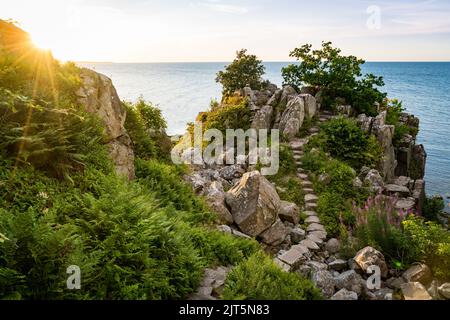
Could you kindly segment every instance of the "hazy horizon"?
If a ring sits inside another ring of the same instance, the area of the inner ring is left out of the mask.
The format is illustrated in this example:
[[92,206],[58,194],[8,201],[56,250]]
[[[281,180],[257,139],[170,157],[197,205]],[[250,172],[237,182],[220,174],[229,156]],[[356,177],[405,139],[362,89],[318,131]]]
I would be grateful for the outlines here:
[[403,0],[391,1],[345,0],[341,1],[321,0],[317,1],[271,0],[188,0],[131,0],[70,0],[66,1],[52,0],[17,0],[0,2],[1,19],[12,19],[19,22],[19,26],[28,31],[38,46],[51,49],[55,57],[62,60],[98,62],[109,61],[118,63],[203,62],[232,61],[235,51],[244,48],[264,61],[289,61],[289,51],[305,43],[310,43],[317,47],[323,41],[331,41],[347,55],[354,55],[369,61],[441,62],[450,61],[450,2],[443,0]]

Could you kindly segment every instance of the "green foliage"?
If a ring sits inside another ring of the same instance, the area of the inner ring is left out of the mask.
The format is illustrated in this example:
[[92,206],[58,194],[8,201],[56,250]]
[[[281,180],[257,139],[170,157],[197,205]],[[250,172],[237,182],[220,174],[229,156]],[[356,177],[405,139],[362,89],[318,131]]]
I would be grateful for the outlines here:
[[3,139],[0,143],[3,158],[15,159],[17,165],[31,165],[56,177],[70,179],[70,172],[82,170],[90,160],[88,154],[94,151],[104,154],[103,148],[100,144],[104,141],[103,128],[94,117],[80,110],[72,109],[61,109],[55,108],[44,102],[38,102],[30,98],[18,95],[6,90],[0,90],[0,112],[3,116],[0,120],[0,133]]
[[444,281],[450,281],[450,232],[444,229],[439,225],[433,222],[424,222],[424,220],[417,217],[410,217],[403,222],[404,231],[408,238],[408,244],[409,246],[416,256],[416,259],[424,262],[431,268],[435,277]]
[[[317,211],[321,220],[330,236],[340,236],[342,226],[352,226],[355,220],[351,208],[351,201],[355,200],[359,203],[368,197],[368,191],[363,188],[354,188],[353,181],[356,176],[355,171],[345,163],[329,157],[322,151],[315,149],[313,151],[308,143],[307,150],[302,159],[303,168],[312,173],[312,179],[315,191],[317,192],[319,197]],[[314,145],[318,141],[313,139],[311,142]]]
[[133,142],[135,154],[138,158],[145,159],[152,159],[169,160],[171,148],[172,145],[169,137],[165,134],[166,122],[161,113],[161,110],[146,101],[141,96],[135,104],[128,102],[124,102],[124,105],[127,111],[127,116],[125,124],[125,127]]
[[406,135],[409,134],[415,137],[418,133],[417,128],[411,127],[407,125],[400,122],[400,118],[401,114],[405,111],[405,109],[402,104],[402,102],[396,99],[391,99],[386,107],[387,114],[386,117],[386,123],[390,125],[394,125],[395,129],[393,139],[393,145],[397,147],[401,145],[402,138]]
[[322,138],[325,143],[324,149],[332,155],[332,156],[344,161],[353,167],[358,169],[364,166],[372,166],[376,164],[381,157],[381,148],[378,142],[374,136],[367,136],[357,124],[355,120],[346,118],[335,118],[322,125]]
[[255,253],[260,251],[260,246],[256,240],[249,240],[237,237],[218,231],[206,231],[202,228],[194,228],[190,230],[191,238],[196,248],[207,261],[211,265],[234,265],[242,261]]
[[[204,204],[182,180],[183,169],[159,162],[164,150],[153,134],[161,134],[166,125],[159,111],[141,99],[135,106],[127,104],[129,115],[127,125],[137,151],[137,181],[128,182],[116,175],[104,144],[103,125],[94,117],[86,113],[76,101],[76,91],[79,85],[79,70],[73,63],[62,66],[49,55],[33,49],[26,33],[0,20],[0,133],[2,137],[0,156],[0,299],[184,299],[197,288],[204,269],[207,265],[238,263],[259,249],[256,242],[210,231],[206,223],[214,219]],[[79,266],[82,273],[82,289],[73,291],[66,288],[67,268],[70,264]],[[17,59],[25,53],[29,53],[22,59]]]
[[362,75],[361,66],[366,62],[353,56],[341,56],[341,49],[333,48],[331,42],[323,42],[321,50],[312,50],[312,45],[306,44],[293,50],[289,55],[300,61],[300,64],[292,64],[282,70],[284,83],[300,88],[303,84],[317,87],[322,90],[322,102],[325,107],[331,107],[337,98],[345,99],[345,102],[352,105],[359,113],[365,113],[372,116],[376,114],[376,110],[375,103],[382,103],[386,95],[377,89],[385,84],[383,79],[372,74]]
[[407,213],[400,211],[395,208],[396,199],[379,195],[369,198],[365,204],[360,208],[354,206],[353,210],[356,216],[357,223],[355,229],[355,234],[361,247],[367,246],[371,246],[376,248],[382,252],[394,266],[403,268],[410,263],[414,262],[415,256],[411,251],[409,247],[408,241],[401,229],[401,224]]
[[[80,179],[74,179],[75,185],[52,179],[31,168],[20,169],[13,173],[7,163],[0,165],[0,181],[8,181],[0,186],[0,235],[0,275],[0,298],[25,299],[180,299],[195,291],[205,266],[219,264],[235,264],[260,249],[255,241],[237,238],[214,231],[210,231],[197,222],[205,219],[205,215],[194,208],[195,201],[181,200],[179,204],[169,200],[170,196],[159,192],[174,193],[177,189],[181,194],[193,191],[179,187],[181,182],[174,182],[175,174],[163,165],[153,170],[160,169],[162,178],[169,172],[169,178],[164,181],[168,186],[165,190],[150,190],[148,181],[128,183],[112,174],[106,175],[97,170],[89,169],[79,175]],[[66,289],[66,268],[70,265],[79,265],[82,271],[82,290],[72,291]],[[185,209],[192,205],[192,211],[178,211],[173,208],[177,205]],[[160,205],[164,202],[168,203],[167,208]]]
[[279,169],[276,175],[267,177],[270,181],[276,184],[278,193],[282,200],[292,202],[301,207],[304,203],[304,196],[303,189],[301,184],[301,180],[297,176],[297,168],[295,162],[294,155],[290,147],[282,144],[279,149]]
[[257,59],[256,55],[248,55],[246,48],[236,52],[236,59],[222,71],[218,72],[217,75],[216,82],[222,83],[223,89],[223,96],[226,97],[233,95],[236,91],[248,86],[255,90],[261,89],[263,87],[264,83],[261,78],[265,72],[265,68],[262,63],[262,61]]
[[186,183],[182,181],[182,167],[162,163],[155,160],[142,160],[138,159],[136,162],[136,175],[142,185],[150,192],[154,194],[159,199],[161,206],[173,206],[175,209],[189,213],[191,218],[196,222],[211,221],[213,216],[209,213],[203,200],[196,196],[191,187]]
[[425,262],[432,270],[435,277],[446,281],[450,280],[450,233],[435,222],[426,222],[422,218],[397,210],[394,205],[397,200],[379,195],[374,198],[370,198],[363,208],[354,208],[357,218],[357,226],[355,232],[361,247],[368,245],[372,246],[381,250],[391,263],[398,268],[405,269],[412,263],[417,262]]
[[445,203],[442,197],[440,196],[435,196],[433,197],[427,197],[425,201],[422,214],[425,219],[432,221],[439,221],[438,216],[442,213],[445,208]]
[[226,300],[320,300],[321,296],[320,291],[315,287],[311,281],[303,278],[298,273],[288,273],[283,271],[268,257],[260,253],[257,253],[234,268],[229,274],[227,278],[222,298]]
[[340,231],[341,225],[350,225],[353,223],[354,219],[353,215],[349,209],[348,203],[343,199],[341,195],[335,192],[329,191],[319,195],[317,210],[322,224],[324,225],[327,232],[330,237],[336,237],[340,235]]
[[211,129],[215,129],[220,130],[224,135],[227,129],[242,129],[245,131],[249,129],[251,124],[250,119],[251,113],[248,107],[248,103],[245,99],[236,104],[223,104],[221,107],[212,109],[209,113],[204,114],[203,125],[205,130]]

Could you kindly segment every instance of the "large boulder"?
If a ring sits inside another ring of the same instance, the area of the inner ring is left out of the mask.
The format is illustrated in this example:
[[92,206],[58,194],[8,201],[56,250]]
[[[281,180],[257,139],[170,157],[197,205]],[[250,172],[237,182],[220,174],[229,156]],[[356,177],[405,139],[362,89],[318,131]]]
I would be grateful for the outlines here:
[[340,290],[345,288],[346,289],[355,292],[359,295],[363,292],[364,286],[365,285],[364,281],[360,275],[353,270],[343,272],[336,277],[334,278],[335,282],[336,288]]
[[299,223],[300,217],[300,211],[297,205],[294,203],[289,202],[285,201],[281,201],[279,216],[281,220],[290,222],[294,224],[295,225]]
[[446,299],[450,299],[450,283],[443,283],[438,289],[439,294],[442,296]]
[[217,215],[220,223],[227,225],[231,225],[234,221],[232,216],[225,204],[225,193],[222,185],[217,181],[213,181],[207,188],[204,193],[205,193],[207,200],[210,207]]
[[299,96],[304,100],[305,114],[306,117],[311,118],[315,116],[318,110],[318,106],[315,98],[310,94],[300,94]]
[[388,274],[388,268],[384,257],[382,253],[369,246],[364,248],[357,252],[356,257],[355,255],[354,260],[365,273],[369,267],[375,265],[379,267],[381,272],[381,277],[386,278]]
[[432,274],[430,269],[427,265],[420,263],[419,263],[412,266],[407,270],[402,275],[406,282],[419,282],[424,285],[427,286],[432,280]]
[[330,300],[342,300],[340,301],[349,300],[358,300],[358,296],[355,292],[346,290],[345,288],[340,290],[330,298],[332,299]]
[[255,115],[251,126],[252,128],[257,130],[264,129],[271,129],[273,111],[273,107],[270,105],[266,105],[257,111]]
[[410,282],[402,285],[401,286],[401,290],[405,300],[432,300],[432,298],[425,287],[420,283],[418,282]]
[[277,218],[281,203],[281,201],[273,185],[263,176],[257,171],[246,173],[234,187],[226,193],[226,202],[230,208],[235,222],[243,232],[251,236],[256,237],[273,225]]
[[281,220],[277,220],[272,226],[261,234],[259,236],[261,239],[263,243],[273,246],[277,246],[284,242],[289,233],[289,229],[285,226]]
[[313,272],[311,279],[314,284],[321,290],[324,297],[329,298],[334,295],[335,287],[335,281],[332,275],[329,271],[321,269],[315,272]]
[[305,108],[304,101],[300,96],[296,96],[289,100],[286,109],[283,113],[280,120],[279,127],[282,134],[289,140],[294,139],[299,132],[299,131],[302,126],[305,116]]
[[125,129],[124,125],[126,118],[126,111],[112,83],[111,79],[90,69],[82,68],[80,74],[81,82],[81,86],[76,93],[78,102],[83,105],[87,112],[97,115],[104,124],[110,156],[115,165],[116,171],[119,175],[132,179],[135,177],[134,158],[134,153],[131,140]]
[[374,192],[378,193],[382,191],[384,187],[384,183],[383,179],[378,171],[374,169],[371,169],[367,174],[364,179],[364,182],[369,185],[370,190]]

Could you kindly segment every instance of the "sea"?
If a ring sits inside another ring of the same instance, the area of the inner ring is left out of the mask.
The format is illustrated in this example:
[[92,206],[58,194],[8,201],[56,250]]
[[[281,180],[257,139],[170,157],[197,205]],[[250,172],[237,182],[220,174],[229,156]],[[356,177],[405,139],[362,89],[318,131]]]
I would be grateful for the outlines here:
[[[388,92],[388,97],[400,99],[406,109],[420,118],[420,132],[418,136],[418,143],[424,144],[428,155],[426,171],[427,191],[428,195],[442,195],[446,200],[446,209],[450,212],[450,62],[367,62],[363,67],[364,72],[383,76],[385,83],[383,91]],[[206,62],[204,63],[79,63],[106,75],[112,79],[120,97],[124,100],[135,101],[141,96],[159,107],[168,123],[168,134],[183,134],[186,128],[186,124],[193,121],[199,112],[207,110],[212,99],[221,100],[221,86],[215,82],[216,73],[229,63],[223,62]],[[266,71],[265,78],[281,87],[283,81],[280,70],[290,62],[265,62]]]

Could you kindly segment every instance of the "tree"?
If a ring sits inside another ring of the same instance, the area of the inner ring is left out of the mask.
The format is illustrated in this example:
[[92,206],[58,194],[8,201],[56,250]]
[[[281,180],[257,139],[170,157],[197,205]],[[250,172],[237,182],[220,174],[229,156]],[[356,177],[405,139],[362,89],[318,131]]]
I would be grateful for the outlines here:
[[303,85],[308,85],[318,87],[322,90],[322,102],[325,107],[331,107],[337,98],[344,98],[345,102],[350,104],[359,112],[364,112],[369,115],[376,114],[375,102],[382,103],[387,94],[379,91],[377,87],[383,86],[384,82],[382,78],[371,74],[362,75],[361,66],[366,62],[354,56],[345,56],[341,55],[341,50],[333,47],[331,42],[323,42],[321,50],[312,50],[312,45],[307,44],[295,49],[290,53],[290,57],[293,57],[302,62],[296,65],[292,64],[284,68],[282,72],[285,83],[299,88]]
[[255,55],[248,55],[246,48],[236,52],[236,59],[222,71],[218,72],[217,75],[216,82],[221,83],[223,87],[223,97],[230,97],[235,91],[243,88],[249,86],[253,89],[260,89],[263,87],[264,83],[261,77],[265,72],[265,68],[262,64],[262,61],[258,59]]

